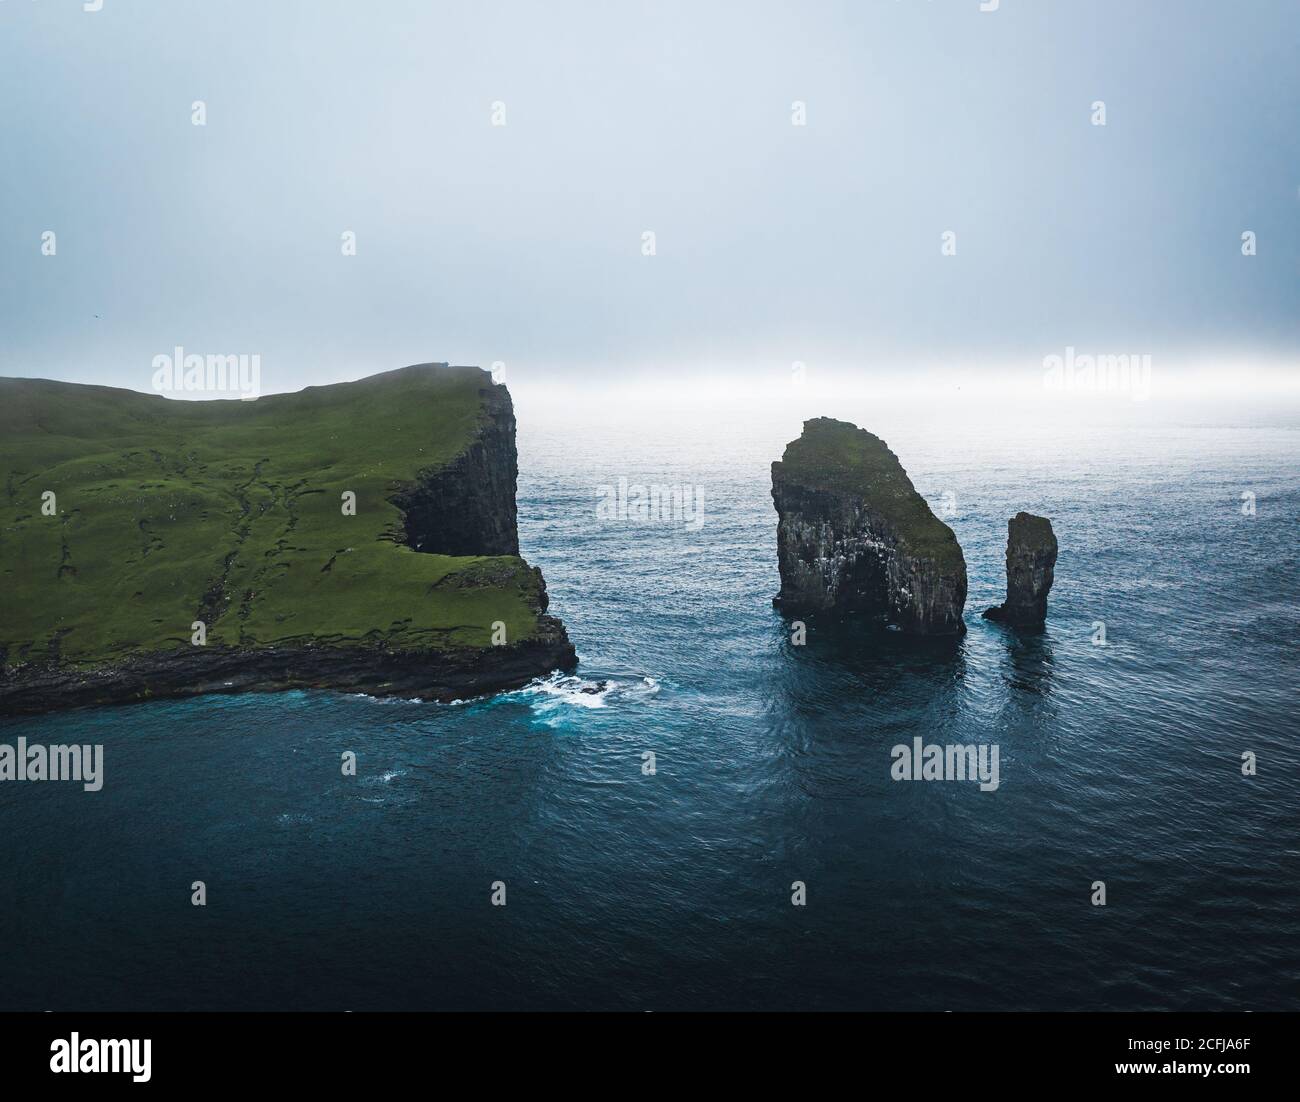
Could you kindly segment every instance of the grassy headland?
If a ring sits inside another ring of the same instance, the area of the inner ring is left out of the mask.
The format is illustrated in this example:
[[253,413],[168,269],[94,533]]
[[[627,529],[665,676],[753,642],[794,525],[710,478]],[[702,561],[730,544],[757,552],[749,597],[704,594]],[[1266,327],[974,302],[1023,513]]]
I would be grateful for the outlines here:
[[[5,509],[0,531],[0,583],[4,589],[0,645],[6,667],[32,662],[91,667],[144,653],[192,647],[191,624],[205,622],[208,646],[314,645],[446,650],[489,646],[494,622],[503,622],[509,643],[527,641],[538,629],[540,576],[516,556],[456,556],[419,552],[405,545],[401,511],[389,498],[464,452],[480,431],[492,382],[482,370],[421,364],[357,381],[253,400],[179,401],[124,390],[32,379],[0,378],[0,465]],[[356,515],[343,515],[342,494],[356,494]],[[44,492],[56,495],[53,516],[41,512]]]

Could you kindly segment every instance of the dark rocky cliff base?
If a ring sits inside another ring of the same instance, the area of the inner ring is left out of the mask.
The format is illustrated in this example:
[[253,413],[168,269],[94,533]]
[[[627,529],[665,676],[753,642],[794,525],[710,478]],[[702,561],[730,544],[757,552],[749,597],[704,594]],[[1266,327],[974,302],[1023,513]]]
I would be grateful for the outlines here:
[[0,683],[0,710],[9,714],[36,713],[72,707],[137,702],[157,698],[223,693],[324,689],[445,702],[519,688],[547,671],[575,669],[578,660],[560,621],[544,616],[537,636],[514,646],[425,651],[315,644],[261,647],[254,653],[235,647],[199,647],[133,656],[121,662],[94,669],[73,669],[48,663],[25,668],[22,678]]
[[859,615],[916,635],[956,634],[965,630],[962,614],[967,591],[966,565],[952,529],[935,517],[883,440],[851,424],[823,417],[807,421],[800,437],[788,445],[781,460],[772,464],[773,498],[778,514],[778,562],[782,585],[774,604],[786,612]]
[[1046,620],[1048,595],[1054,580],[1054,568],[1058,551],[1058,545],[1049,520],[1022,511],[1009,520],[1006,558],[1007,580],[1007,597],[1004,604],[985,610],[984,618],[1018,627],[1041,628]]

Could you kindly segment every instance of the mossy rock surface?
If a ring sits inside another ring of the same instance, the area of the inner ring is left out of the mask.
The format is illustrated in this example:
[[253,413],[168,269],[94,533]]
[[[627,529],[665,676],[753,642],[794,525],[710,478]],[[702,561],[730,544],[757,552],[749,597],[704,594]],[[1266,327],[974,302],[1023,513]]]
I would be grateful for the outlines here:
[[853,497],[870,503],[871,508],[883,514],[911,554],[932,560],[940,570],[965,569],[961,549],[951,529],[934,515],[926,501],[919,494],[896,456],[879,437],[850,423],[826,417],[806,420],[801,436],[787,444],[780,465],[781,478],[813,491]]

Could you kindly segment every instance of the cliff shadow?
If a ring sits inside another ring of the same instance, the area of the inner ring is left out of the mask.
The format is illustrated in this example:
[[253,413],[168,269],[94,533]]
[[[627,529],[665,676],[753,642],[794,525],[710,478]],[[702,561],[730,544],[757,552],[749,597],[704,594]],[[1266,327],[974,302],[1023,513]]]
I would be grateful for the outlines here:
[[[846,699],[869,703],[872,711],[894,708],[899,715],[921,710],[943,713],[956,706],[966,668],[965,635],[918,636],[887,628],[869,617],[794,617],[779,613],[773,628],[780,633],[776,691],[796,712],[815,713],[838,706]],[[798,624],[804,624],[802,643],[798,642]]]
[[1042,696],[1050,694],[1053,687],[1055,667],[1054,653],[1050,635],[1043,627],[1028,628],[1011,626],[1003,623],[990,622],[1003,651],[1000,665],[1002,678],[1008,687],[1014,690]]

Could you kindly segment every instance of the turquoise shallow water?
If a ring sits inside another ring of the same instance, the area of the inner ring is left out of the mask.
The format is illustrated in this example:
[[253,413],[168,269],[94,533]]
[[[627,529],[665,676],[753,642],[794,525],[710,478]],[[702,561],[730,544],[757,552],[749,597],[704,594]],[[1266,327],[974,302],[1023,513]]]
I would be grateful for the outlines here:
[[[888,441],[934,507],[950,497],[971,577],[966,636],[948,646],[813,627],[802,648],[769,602],[777,587],[768,467],[798,424],[528,424],[521,409],[520,535],[583,659],[579,674],[487,700],[449,706],[322,693],[204,698],[2,722],[0,740],[103,742],[107,780],[98,795],[55,784],[0,785],[0,1004],[5,1008],[844,1008],[903,1009],[1300,1008],[1300,727],[1295,706],[1300,619],[1296,540],[1300,432],[1277,419],[1005,432],[911,421],[866,422]],[[1006,518],[1022,507],[1051,516],[1062,547],[1047,632],[1020,638],[978,617],[1001,593]],[[891,781],[890,748],[919,736],[928,742],[998,744],[1001,787]],[[620,479],[702,487],[705,524],[644,526],[596,519],[597,488]],[[207,882],[208,907],[189,905],[192,880]],[[339,774],[343,750],[358,753],[359,777]],[[1241,752],[1258,754],[1258,776],[1241,776]],[[1093,881],[1106,881],[1107,906],[1089,904]],[[790,905],[793,881],[807,884],[807,906]],[[1257,516],[1240,514],[1241,492],[1256,494]],[[507,906],[489,903],[496,880],[506,882]],[[656,754],[656,775],[642,774],[644,752]]]

